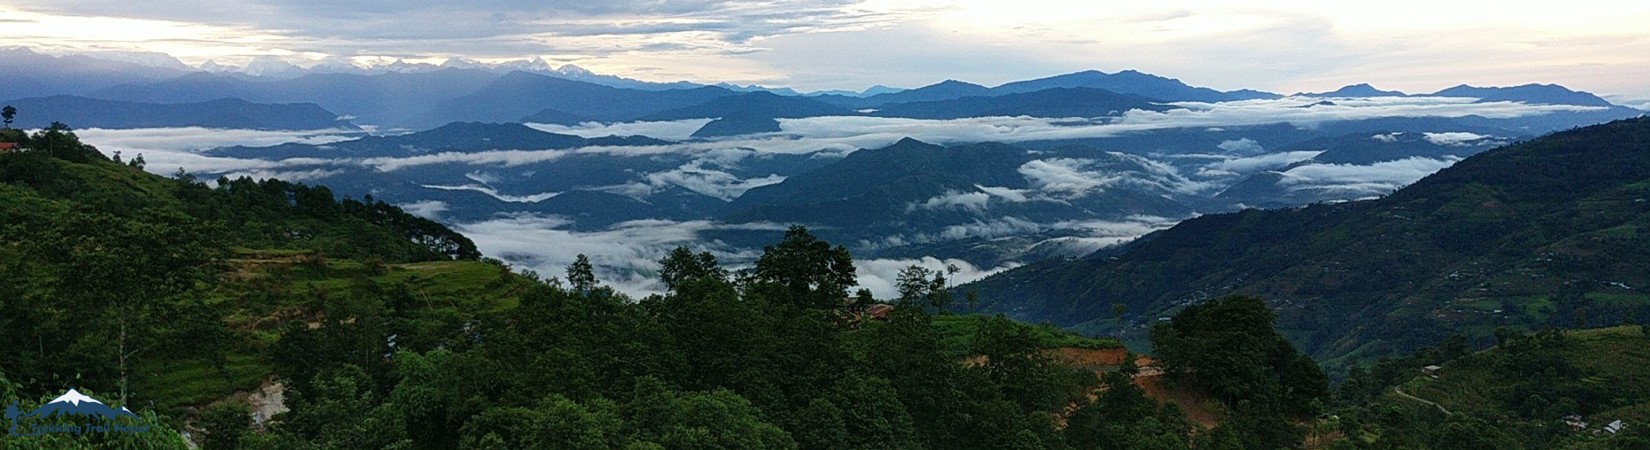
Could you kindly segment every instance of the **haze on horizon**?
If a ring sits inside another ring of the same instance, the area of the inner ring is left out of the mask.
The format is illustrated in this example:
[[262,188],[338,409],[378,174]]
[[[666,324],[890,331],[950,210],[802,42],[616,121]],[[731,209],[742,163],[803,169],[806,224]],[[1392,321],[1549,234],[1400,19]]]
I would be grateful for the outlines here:
[[225,0],[206,4],[176,0],[0,0],[7,45],[56,52],[139,51],[167,53],[186,63],[245,63],[257,57],[277,57],[306,67],[329,59],[367,66],[397,60],[436,62],[452,57],[496,61],[541,57],[554,64],[572,63],[597,72],[645,80],[751,83],[804,90],[861,89],[877,84],[911,88],[953,78],[987,85],[1082,70],[1140,70],[1223,90],[1250,88],[1286,93],[1327,90],[1367,81],[1381,88],[1425,93],[1458,84],[1499,85],[1558,83],[1642,108],[1650,92],[1642,76],[1650,67],[1650,3],[1592,0],[1510,6],[1506,2],[1401,0],[1352,4],[1287,0],[1173,0],[1148,3],[1051,1],[805,0],[784,3],[719,0],[560,2],[490,0],[463,5],[443,2]]

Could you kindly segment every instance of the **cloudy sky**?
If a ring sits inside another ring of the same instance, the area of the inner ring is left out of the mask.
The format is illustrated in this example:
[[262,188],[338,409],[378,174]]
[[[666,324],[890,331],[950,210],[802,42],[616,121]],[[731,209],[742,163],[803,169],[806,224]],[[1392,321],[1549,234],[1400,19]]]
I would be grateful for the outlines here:
[[303,64],[334,56],[365,62],[406,58],[503,60],[539,56],[555,63],[573,63],[599,72],[649,80],[726,81],[790,86],[802,89],[861,89],[873,84],[913,87],[951,78],[987,84],[1087,69],[1114,71],[1132,68],[1221,89],[1254,88],[1283,92],[1322,91],[1357,82],[1371,82],[1382,88],[1428,92],[1460,83],[1494,85],[1552,82],[1626,99],[1650,99],[1650,85],[1639,75],[1650,71],[1650,1],[1578,0],[1539,3],[1466,0],[1397,0],[1356,2],[1296,0],[1016,1],[850,0],[743,1],[739,0],[485,0],[461,2],[426,0],[0,0],[0,28],[5,29],[6,44],[60,51],[133,50],[167,52],[188,63],[242,63],[256,56],[279,56]]

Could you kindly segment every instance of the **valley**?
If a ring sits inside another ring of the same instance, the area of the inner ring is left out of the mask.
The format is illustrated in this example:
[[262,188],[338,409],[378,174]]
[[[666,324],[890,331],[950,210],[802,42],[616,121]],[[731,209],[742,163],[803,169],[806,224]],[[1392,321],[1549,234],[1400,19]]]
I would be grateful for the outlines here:
[[[679,244],[714,253],[736,267],[749,264],[756,248],[790,224],[805,224],[874,263],[862,281],[878,295],[892,295],[895,271],[910,264],[963,267],[959,280],[969,281],[1039,261],[1084,256],[1197,216],[1249,208],[1279,208],[1378,197],[1484,150],[1574,125],[1639,114],[1590,95],[1551,85],[1493,89],[1462,87],[1419,96],[1360,91],[1290,96],[1193,88],[1173,79],[1137,72],[1088,71],[988,87],[951,81],[916,89],[862,96],[732,91],[718,86],[667,87],[591,81],[542,72],[455,69],[249,80],[199,73],[163,82],[115,85],[83,94],[125,102],[192,101],[223,94],[275,102],[311,102],[351,121],[339,128],[292,127],[246,131],[219,122],[175,122],[172,127],[91,126],[80,133],[108,154],[143,155],[151,171],[168,176],[180,168],[205,181],[248,176],[327,185],[341,195],[377,198],[454,227],[500,259],[546,273],[572,262],[570,253],[541,250],[571,244],[592,257],[603,277],[633,296],[659,291],[653,261],[635,255],[660,253]],[[440,84],[452,98],[424,97],[425,107],[401,103],[390,90]],[[376,107],[403,113],[428,108],[423,122],[391,120]],[[559,106],[550,116],[527,105],[508,113],[501,102]],[[756,122],[707,133],[703,129],[733,119]],[[377,95],[315,96],[339,90]]]
[[[1363,72],[1390,91],[1343,74],[1294,81],[1312,90],[1269,92],[1222,80],[1210,87],[1137,69],[1102,71],[1087,63],[1033,65],[1005,76],[967,68],[912,88],[807,89],[747,81],[778,66],[728,64],[734,81],[662,81],[693,47],[677,42],[622,47],[664,58],[638,66],[551,64],[593,57],[579,54],[477,59],[274,51],[224,64],[188,55],[40,47],[0,48],[0,402],[9,403],[0,447],[26,449],[1055,449],[1491,449],[1638,450],[1650,445],[1644,321],[1650,319],[1650,122],[1644,101],[1613,93],[1443,70],[1420,83],[1407,73]],[[750,26],[689,14],[632,26],[637,34],[712,31]],[[720,38],[726,58],[760,55],[793,39],[744,30]],[[639,17],[703,5],[591,5],[577,15]],[[822,39],[906,31],[866,22],[853,31],[784,29]],[[725,13],[769,27],[801,22],[730,3]],[[44,20],[0,6],[25,34]],[[530,11],[507,9],[486,19],[504,27]],[[132,34],[173,25],[146,21],[117,31]],[[273,42],[299,25],[234,43]],[[566,43],[590,36],[513,34]],[[597,25],[534,21],[532,26],[571,29]],[[828,77],[864,78],[850,63]],[[862,11],[829,19],[856,22],[876,15]]]

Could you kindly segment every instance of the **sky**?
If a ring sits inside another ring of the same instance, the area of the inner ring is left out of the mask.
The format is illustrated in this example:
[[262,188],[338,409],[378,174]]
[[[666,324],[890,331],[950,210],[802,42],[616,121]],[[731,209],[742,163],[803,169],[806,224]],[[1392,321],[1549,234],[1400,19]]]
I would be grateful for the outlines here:
[[911,88],[953,78],[987,85],[1089,69],[1113,72],[1131,68],[1223,90],[1250,88],[1286,93],[1329,90],[1366,81],[1384,89],[1430,92],[1458,84],[1501,85],[1558,83],[1636,105],[1650,98],[1650,26],[1650,2],[1619,0],[1571,0],[1560,2],[1449,0],[1322,1],[1300,0],[1015,1],[855,0],[742,1],[738,0],[485,0],[462,2],[423,0],[0,0],[0,28],[7,38],[1,43],[62,52],[121,50],[164,52],[192,65],[210,60],[240,65],[257,56],[276,56],[305,66],[340,57],[362,64],[398,59],[437,61],[452,57],[494,61],[541,57],[555,64],[575,64],[597,72],[646,80],[753,83],[806,90],[861,89],[876,84]]

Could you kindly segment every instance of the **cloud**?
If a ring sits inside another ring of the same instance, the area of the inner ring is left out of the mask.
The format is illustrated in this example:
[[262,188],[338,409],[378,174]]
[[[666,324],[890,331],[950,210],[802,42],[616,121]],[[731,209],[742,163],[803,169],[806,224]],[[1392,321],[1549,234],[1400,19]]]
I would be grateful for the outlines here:
[[1424,134],[1424,138],[1433,144],[1447,146],[1470,146],[1473,141],[1477,141],[1493,137],[1466,132],[1451,132],[1435,133],[1429,132]]
[[[885,236],[875,241],[859,241],[856,248],[874,250],[913,245],[918,245],[970,238],[995,239],[1020,236],[1032,236],[1047,233],[1057,234],[1061,236],[1027,244],[1019,248],[1002,249],[1003,255],[1011,260],[1036,249],[1039,257],[1051,254],[1082,256],[1099,249],[1127,242],[1154,231],[1169,228],[1185,218],[1171,218],[1154,216],[1134,215],[1118,220],[1076,220],[1040,223],[1011,216],[987,220],[977,219],[969,223],[949,226],[936,233],[920,233]],[[1045,248],[1049,246],[1059,247],[1056,252]]]
[[748,51],[752,38],[839,29],[860,29],[890,20],[890,15],[851,7],[856,1],[802,0],[777,8],[767,2],[736,0],[549,2],[498,0],[459,3],[368,0],[364,5],[321,1],[224,0],[207,4],[178,0],[154,0],[136,4],[95,0],[16,0],[10,6],[59,22],[82,17],[104,17],[114,21],[168,23],[187,28],[169,34],[156,32],[136,36],[141,40],[183,39],[227,42],[245,46],[226,59],[275,54],[446,56],[462,55],[474,58],[544,54],[581,54],[586,57],[606,57],[645,47],[665,52],[690,50],[705,54]]
[[439,220],[442,213],[448,210],[448,206],[445,202],[433,200],[428,200],[401,204],[396,206],[411,214],[433,220]]
[[[947,275],[949,284],[953,286],[969,283],[1020,266],[1017,262],[993,268],[981,268],[960,259],[942,259],[931,256],[925,256],[920,258],[855,260],[855,265],[860,287],[871,290],[876,298],[885,300],[898,298],[897,280],[900,271],[914,265],[943,272],[950,266],[954,266],[960,270],[956,274]],[[952,292],[954,304],[949,309],[953,311],[962,311],[966,306],[963,292]]]
[[701,234],[710,231],[739,231],[771,233],[776,242],[786,227],[776,224],[727,224],[705,221],[641,220],[621,223],[600,231],[584,232],[565,229],[572,223],[564,218],[551,216],[518,215],[477,222],[454,225],[454,229],[471,238],[484,254],[497,257],[521,268],[533,270],[544,276],[561,276],[579,254],[585,254],[591,261],[601,282],[627,294],[638,297],[662,291],[664,286],[657,281],[658,261],[678,246],[688,246],[696,252],[706,251],[716,255],[724,267],[735,268],[754,262],[760,250],[736,247],[719,241],[704,239]]
[[313,160],[299,160],[283,162],[205,156],[196,152],[215,147],[240,145],[255,146],[268,146],[286,143],[323,144],[359,137],[360,133],[346,130],[271,131],[216,129],[193,127],[176,128],[126,129],[115,130],[94,128],[75,130],[75,134],[84,142],[95,146],[108,156],[119,150],[127,161],[142,154],[149,171],[169,175],[179,168],[195,173],[220,173],[238,171],[263,171],[317,162]]
[[1213,162],[1200,167],[1199,174],[1207,176],[1225,176],[1241,174],[1247,174],[1282,167],[1302,161],[1309,160],[1322,153],[1322,151],[1291,151],[1250,157],[1234,158]]
[[405,157],[377,157],[360,159],[359,163],[387,173],[413,167],[429,165],[447,164],[492,165],[510,167],[552,161],[563,158],[573,153],[573,150],[497,150],[482,152],[445,152]]
[[1257,88],[1286,92],[1322,91],[1365,80],[1418,93],[1459,83],[1512,85],[1534,81],[1553,82],[1641,98],[1649,94],[1638,75],[1650,58],[1643,24],[1650,20],[1650,6],[1617,0],[1584,0],[1506,8],[1485,15],[1482,3],[1405,0],[1364,5],[1327,2],[1075,2],[1041,0],[1011,2],[857,1],[563,1],[395,2],[375,0],[348,2],[245,0],[120,2],[105,0],[13,0],[0,7],[0,15],[25,27],[7,25],[8,39],[42,47],[160,49],[195,63],[210,58],[238,63],[262,54],[318,61],[330,56],[518,58],[532,54],[641,78],[780,83],[803,89],[862,88],[876,83],[914,87],[952,77],[987,84],[1087,69],[1140,69],[1222,89]]
[[1028,195],[1033,191],[1029,190],[1023,190],[1004,187],[994,187],[975,185],[976,188],[994,197],[1007,201],[1016,203],[1030,201]]
[[653,191],[670,186],[679,186],[694,192],[726,201],[730,201],[752,188],[781,183],[786,177],[772,174],[763,177],[743,179],[729,173],[703,167],[707,161],[702,159],[692,161],[673,170],[646,174],[645,178]]
[[476,171],[465,174],[465,177],[472,180],[488,185],[500,182],[502,180],[499,176],[481,171]]
[[294,170],[278,171],[262,170],[240,171],[226,173],[221,175],[230,179],[237,179],[243,177],[248,177],[259,180],[276,179],[292,182],[309,182],[335,176],[345,172],[340,169],[312,169],[308,170]]
[[1254,140],[1246,138],[1235,140],[1226,140],[1217,145],[1218,148],[1232,153],[1251,154],[1260,153],[1265,151],[1264,147]]
[[914,241],[921,242],[934,242],[956,240],[968,238],[979,238],[990,239],[1008,236],[1029,234],[1048,229],[1048,225],[1010,216],[998,219],[986,220],[975,220],[969,223],[949,225],[945,227],[938,233],[934,235],[917,237]]
[[1369,165],[1337,164],[1312,164],[1295,167],[1281,173],[1282,178],[1278,183],[1292,190],[1311,190],[1332,192],[1344,195],[1350,194],[1377,195],[1388,193],[1452,165],[1461,159],[1453,157],[1442,158],[1413,157],[1400,160],[1381,162]]
[[1202,181],[1193,181],[1181,175],[1176,167],[1141,156],[1117,152],[1109,152],[1113,157],[1132,163],[1141,170],[1125,172],[1122,183],[1145,187],[1165,192],[1183,195],[1194,195],[1221,187],[1219,183]]
[[1386,143],[1390,143],[1397,142],[1398,138],[1404,133],[1402,132],[1392,132],[1394,133],[1381,134],[1377,134],[1372,136],[1373,140]]
[[269,146],[287,143],[297,143],[317,145],[341,141],[359,137],[364,133],[347,130],[270,131],[237,129],[223,129],[192,127],[171,128],[117,129],[86,128],[74,130],[75,134],[84,141],[98,145],[109,145],[125,147],[179,151],[195,151],[225,146],[239,145],[252,146]]
[[691,139],[693,133],[712,120],[710,119],[689,119],[687,120],[652,122],[628,122],[604,124],[597,122],[589,122],[574,126],[551,124],[527,123],[528,127],[551,133],[567,134],[590,138],[610,136],[644,136],[673,141],[682,141]]
[[[188,128],[129,130],[84,130],[83,139],[106,150],[124,150],[129,156],[143,151],[153,167],[185,168],[191,171],[217,172],[321,164],[353,164],[388,172],[419,166],[449,164],[510,167],[554,161],[575,154],[601,154],[639,156],[668,154],[701,155],[711,161],[735,160],[754,154],[812,154],[834,158],[862,148],[880,148],[907,137],[943,144],[983,142],[1016,142],[1111,137],[1132,132],[1179,128],[1201,128],[1279,123],[1313,124],[1326,121],[1399,116],[1459,117],[1469,115],[1504,118],[1588,109],[1574,106],[1532,105],[1509,102],[1473,103],[1471,99],[1411,97],[1403,98],[1353,99],[1332,107],[1297,108],[1312,99],[1261,100],[1212,104],[1182,103],[1185,108],[1161,112],[1132,111],[1111,121],[1077,121],[1053,118],[1003,117],[931,120],[848,116],[781,119],[782,132],[712,141],[648,146],[605,146],[558,150],[500,150],[477,152],[450,152],[400,157],[387,157],[319,162],[313,159],[289,160],[273,163],[193,155],[195,149],[228,145],[271,145],[287,142],[321,144],[351,138],[354,134],[333,130],[306,132],[269,132]],[[694,121],[537,126],[555,132],[589,136],[654,132],[667,135],[689,133]],[[684,188],[691,183],[708,195],[723,197],[751,186],[691,182],[683,178]],[[1202,188],[1182,183],[1181,190]],[[1059,170],[1057,166],[1032,169]]]
[[[713,228],[710,222],[654,222],[617,225],[607,230],[592,232],[578,232],[561,228],[570,223],[563,218],[524,215],[458,225],[454,228],[472,239],[483,253],[498,257],[519,267],[536,271],[544,276],[561,276],[580,253],[588,256],[597,270],[597,275],[603,282],[631,295],[642,295],[662,289],[648,275],[658,271],[657,261],[678,245],[705,246],[698,238],[698,232]],[[724,252],[730,249],[717,248]]]
[[502,201],[517,203],[534,203],[549,199],[561,194],[561,192],[550,192],[526,195],[514,195],[502,194],[495,189],[487,186],[475,185],[458,185],[454,186],[444,185],[420,185],[423,187],[433,189],[455,191],[473,191],[483,193]]
[[908,211],[919,209],[933,210],[950,209],[959,209],[971,211],[984,211],[992,195],[984,192],[967,192],[949,191],[943,194],[919,203],[914,203],[907,208]]
[[1099,172],[1086,170],[1096,162],[1089,159],[1063,158],[1033,160],[1022,165],[1016,170],[1022,175],[1037,189],[1066,198],[1082,196],[1103,188],[1120,180],[1120,176],[1108,176]]

